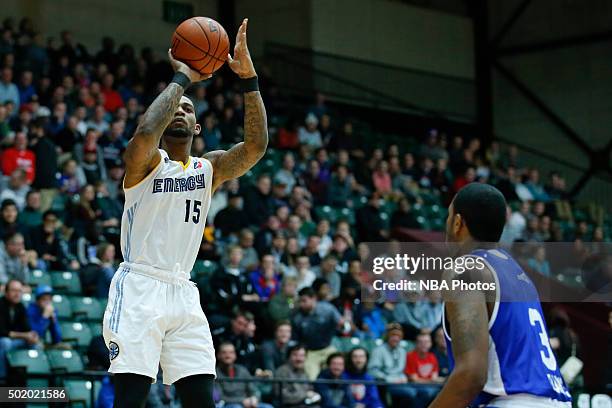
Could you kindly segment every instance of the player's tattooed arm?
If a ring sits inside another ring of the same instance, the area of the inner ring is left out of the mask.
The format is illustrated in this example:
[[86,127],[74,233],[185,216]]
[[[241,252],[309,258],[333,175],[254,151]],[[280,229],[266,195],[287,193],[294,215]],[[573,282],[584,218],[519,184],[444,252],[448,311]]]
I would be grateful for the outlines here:
[[[145,112],[133,135],[127,146],[124,156],[126,168],[125,187],[129,188],[139,182],[153,169],[157,166],[161,159],[158,148],[162,134],[173,118],[179,106],[181,98],[184,93],[184,88],[177,83],[171,82],[157,97]],[[169,50],[168,55],[175,72],[180,72],[187,76],[191,82],[197,82],[209,78],[192,70],[185,64],[173,58]]]
[[460,296],[456,296],[445,303],[446,311],[445,315],[452,340],[453,351],[455,366],[442,390],[431,404],[429,408],[445,408],[466,407],[482,390],[487,379],[489,337],[488,330],[488,313],[485,293],[473,291]]
[[[265,107],[259,91],[244,92],[245,115],[244,124],[244,141],[235,145],[227,151],[216,151],[207,153],[204,157],[211,161],[214,169],[213,176],[213,191],[226,180],[242,176],[260,160],[265,153],[268,143],[267,117]],[[244,19],[238,31],[234,51],[234,56],[228,55],[228,62],[231,69],[241,78],[246,79],[255,77],[256,73],[248,49],[246,35],[248,20]]]

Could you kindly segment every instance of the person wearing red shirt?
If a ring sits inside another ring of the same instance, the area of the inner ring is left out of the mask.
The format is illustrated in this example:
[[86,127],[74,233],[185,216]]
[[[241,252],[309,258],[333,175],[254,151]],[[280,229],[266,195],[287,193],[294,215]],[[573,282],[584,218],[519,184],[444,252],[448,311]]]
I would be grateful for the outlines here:
[[23,132],[17,132],[15,136],[14,146],[5,150],[1,157],[2,169],[3,174],[9,176],[15,169],[20,168],[26,171],[26,173],[28,184],[32,183],[35,177],[35,164],[36,156],[31,150],[27,149],[28,140],[27,135]]
[[418,388],[414,387],[414,392],[412,398],[412,406],[416,408],[427,407],[437,394],[440,388],[434,384],[441,382],[439,375],[439,368],[437,359],[431,351],[432,343],[431,335],[428,333],[421,333],[417,336],[415,349],[407,354],[406,359],[405,374],[412,383],[420,384]]
[[104,97],[104,107],[107,111],[111,112],[115,112],[119,108],[125,106],[121,96],[118,91],[113,88],[114,78],[112,74],[108,73],[104,75],[103,82],[102,93]]

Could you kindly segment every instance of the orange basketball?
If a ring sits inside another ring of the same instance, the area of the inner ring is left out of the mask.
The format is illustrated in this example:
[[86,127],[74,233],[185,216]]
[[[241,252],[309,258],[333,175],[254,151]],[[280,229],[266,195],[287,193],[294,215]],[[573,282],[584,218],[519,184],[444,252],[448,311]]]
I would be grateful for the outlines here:
[[194,17],[184,21],[178,26],[173,34],[171,50],[173,57],[181,61],[202,74],[212,74],[222,66],[226,60],[230,45],[228,36],[224,28],[216,21],[207,17]]

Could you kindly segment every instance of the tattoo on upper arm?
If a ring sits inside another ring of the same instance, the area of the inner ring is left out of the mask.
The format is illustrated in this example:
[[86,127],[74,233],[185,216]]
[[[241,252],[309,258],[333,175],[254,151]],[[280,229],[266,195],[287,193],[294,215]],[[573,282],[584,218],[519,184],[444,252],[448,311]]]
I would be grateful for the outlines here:
[[489,346],[483,340],[489,338],[483,334],[488,332],[488,317],[485,299],[483,294],[479,302],[475,299],[465,300],[460,300],[446,304],[453,343],[453,351],[456,356],[460,356],[462,353],[475,350],[486,353],[488,348],[482,349]]

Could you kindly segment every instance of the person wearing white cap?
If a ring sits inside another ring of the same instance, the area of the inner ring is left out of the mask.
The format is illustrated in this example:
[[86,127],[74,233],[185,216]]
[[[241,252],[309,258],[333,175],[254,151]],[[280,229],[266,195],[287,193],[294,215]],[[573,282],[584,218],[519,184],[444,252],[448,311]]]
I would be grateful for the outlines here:
[[310,113],[305,117],[305,127],[300,127],[298,131],[298,136],[300,144],[309,146],[314,149],[318,148],[322,146],[322,140],[321,135],[318,129],[318,119],[314,114]]

